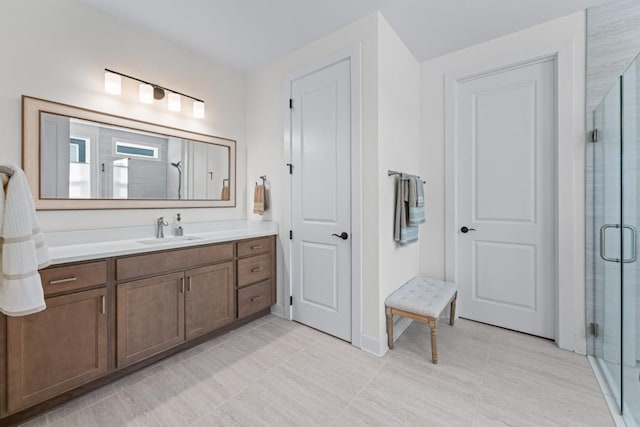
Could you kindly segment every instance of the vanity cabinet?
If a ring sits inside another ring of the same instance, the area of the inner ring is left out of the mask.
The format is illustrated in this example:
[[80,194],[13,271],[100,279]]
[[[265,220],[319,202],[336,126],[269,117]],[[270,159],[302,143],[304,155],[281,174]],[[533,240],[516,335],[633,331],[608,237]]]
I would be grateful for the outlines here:
[[106,303],[107,289],[103,288],[83,291],[60,296],[46,298],[47,310],[24,317],[7,317],[7,385],[8,389],[6,405],[8,411],[13,412],[43,401],[107,374],[107,322]]
[[147,279],[139,280],[117,285],[117,333],[117,367],[124,367],[182,343],[185,339],[184,322],[184,274],[180,272]]
[[[120,258],[116,259],[117,329],[117,367],[121,368],[145,359],[196,337],[218,329],[235,321],[233,260],[234,256],[234,243],[226,243]],[[127,280],[150,275],[154,277],[131,281]],[[162,274],[177,269],[181,271]]]
[[0,373],[0,426],[8,420],[9,424],[65,401],[152,363],[268,313],[271,305],[275,303],[275,236],[268,236],[251,239],[165,250],[53,266],[40,271],[44,289],[47,309],[29,316],[13,317],[0,316],[0,372],[7,372],[6,378]]
[[238,318],[241,319],[256,313],[275,304],[275,241],[272,237],[237,242],[238,259],[237,264],[237,277]]
[[235,296],[233,266],[232,261],[220,264],[191,270],[186,273],[186,290],[185,305],[186,327],[186,339],[189,340],[221,328],[230,324],[235,320]]

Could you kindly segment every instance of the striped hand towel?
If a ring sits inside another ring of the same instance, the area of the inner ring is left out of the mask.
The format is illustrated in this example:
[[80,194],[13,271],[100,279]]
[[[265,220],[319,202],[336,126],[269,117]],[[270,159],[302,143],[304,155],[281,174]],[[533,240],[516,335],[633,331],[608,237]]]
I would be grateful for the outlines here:
[[424,223],[425,221],[424,193],[422,180],[419,177],[411,176],[408,181],[409,185],[408,204],[408,225],[418,225]]
[[[41,280],[38,270],[47,266],[50,262],[46,245],[38,224],[32,197],[23,171],[14,166],[10,166],[13,171],[13,175],[9,178],[4,174],[0,174],[1,185],[0,186],[0,311],[9,316],[23,316],[41,311],[46,308]],[[6,197],[4,189],[6,184]]]
[[263,215],[267,208],[265,190],[265,185],[259,185],[256,183],[254,191],[254,205],[253,212],[254,214]]
[[409,189],[409,181],[402,179],[397,179],[396,186],[396,204],[394,230],[394,240],[399,243],[403,244],[418,240],[418,226],[413,226],[408,223],[408,209],[407,205]]

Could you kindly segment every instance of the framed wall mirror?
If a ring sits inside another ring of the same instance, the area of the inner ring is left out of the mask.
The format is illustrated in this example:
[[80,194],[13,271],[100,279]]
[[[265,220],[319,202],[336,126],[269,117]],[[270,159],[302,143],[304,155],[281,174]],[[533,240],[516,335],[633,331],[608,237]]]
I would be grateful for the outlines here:
[[236,141],[163,126],[40,99],[23,96],[23,166],[38,210],[198,207],[234,207],[236,198]]

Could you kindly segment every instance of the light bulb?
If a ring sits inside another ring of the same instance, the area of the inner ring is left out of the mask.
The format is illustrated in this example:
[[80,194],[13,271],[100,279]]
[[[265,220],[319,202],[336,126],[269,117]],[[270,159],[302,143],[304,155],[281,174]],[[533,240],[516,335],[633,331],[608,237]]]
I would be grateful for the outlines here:
[[168,96],[168,109],[171,111],[179,112],[181,109],[181,96],[175,93],[169,93]]
[[110,94],[117,95],[121,95],[121,76],[117,74],[107,71],[105,71],[104,77],[104,81],[105,91]]
[[205,114],[205,107],[204,102],[200,101],[194,101],[193,104],[193,114],[195,118],[204,118]]
[[139,98],[140,102],[147,104],[152,104],[153,102],[153,94],[154,90],[152,86],[148,84],[142,83],[139,86]]

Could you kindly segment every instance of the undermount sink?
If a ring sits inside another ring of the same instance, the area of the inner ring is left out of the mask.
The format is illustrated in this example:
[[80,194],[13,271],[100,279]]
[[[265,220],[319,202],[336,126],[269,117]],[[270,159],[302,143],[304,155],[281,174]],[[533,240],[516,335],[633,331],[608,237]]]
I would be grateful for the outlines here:
[[143,240],[139,240],[138,243],[149,245],[155,245],[166,244],[184,241],[189,241],[198,240],[202,237],[192,236],[171,236],[173,237],[157,238],[147,239]]

